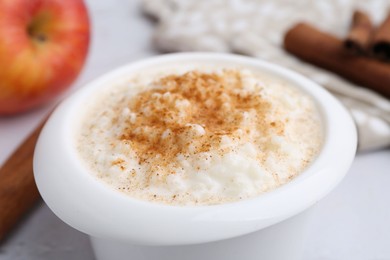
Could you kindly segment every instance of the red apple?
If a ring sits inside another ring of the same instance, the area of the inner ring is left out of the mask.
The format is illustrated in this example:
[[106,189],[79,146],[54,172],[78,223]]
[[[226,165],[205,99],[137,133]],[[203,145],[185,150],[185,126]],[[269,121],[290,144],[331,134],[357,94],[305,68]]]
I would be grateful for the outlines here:
[[90,30],[88,14],[83,0],[0,0],[0,115],[11,114],[24,111],[46,102],[63,91],[75,80],[83,65],[88,51]]

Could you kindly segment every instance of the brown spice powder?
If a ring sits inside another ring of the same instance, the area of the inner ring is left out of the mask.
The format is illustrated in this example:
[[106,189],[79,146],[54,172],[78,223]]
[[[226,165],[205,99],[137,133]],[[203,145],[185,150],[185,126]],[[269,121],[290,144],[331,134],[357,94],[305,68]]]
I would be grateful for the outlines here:
[[[228,149],[221,148],[221,140],[223,135],[241,143],[247,141],[250,132],[254,131],[262,136],[266,136],[271,128],[278,128],[278,132],[283,132],[283,125],[279,122],[268,122],[266,117],[271,105],[261,97],[260,91],[252,92],[245,89],[241,72],[234,70],[227,70],[222,73],[204,73],[196,71],[188,72],[182,75],[170,75],[155,81],[156,88],[142,92],[135,96],[127,105],[131,112],[135,114],[136,118],[126,120],[125,131],[119,136],[123,143],[130,145],[132,150],[136,152],[140,164],[148,164],[152,171],[164,168],[176,167],[176,155],[181,154],[188,158],[190,155],[214,150],[220,154],[227,153]],[[244,122],[246,113],[250,114],[251,123]],[[166,171],[174,174],[174,169]]]

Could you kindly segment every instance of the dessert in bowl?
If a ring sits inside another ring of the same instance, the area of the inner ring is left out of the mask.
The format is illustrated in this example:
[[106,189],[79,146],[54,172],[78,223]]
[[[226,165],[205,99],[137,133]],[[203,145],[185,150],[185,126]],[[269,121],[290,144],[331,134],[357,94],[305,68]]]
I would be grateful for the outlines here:
[[186,259],[237,259],[230,251],[238,252],[247,259],[257,259],[261,256],[271,259],[295,259],[301,252],[306,214],[302,213],[334,188],[347,172],[356,151],[356,130],[348,112],[328,93],[319,86],[296,73],[266,62],[235,55],[203,53],[165,55],[124,66],[90,83],[62,103],[53,114],[44,128],[38,142],[34,162],[34,170],[38,187],[45,201],[55,214],[71,226],[91,236],[98,259],[130,257],[137,259],[175,259],[186,253]]

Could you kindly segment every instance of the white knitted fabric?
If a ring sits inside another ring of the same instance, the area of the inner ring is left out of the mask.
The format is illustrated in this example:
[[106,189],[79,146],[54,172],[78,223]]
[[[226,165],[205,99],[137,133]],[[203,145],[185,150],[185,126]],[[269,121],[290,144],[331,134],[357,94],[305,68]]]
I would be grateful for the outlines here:
[[371,91],[346,81],[336,75],[303,62],[286,53],[282,47],[285,31],[298,22],[307,21],[323,30],[343,38],[347,33],[350,24],[352,12],[357,8],[365,10],[370,14],[375,23],[379,23],[386,15],[390,5],[390,0],[315,0],[274,0],[270,1],[252,0],[143,0],[143,8],[146,13],[156,18],[158,22],[154,36],[156,47],[163,51],[201,51],[234,52],[248,55],[270,61],[292,69],[310,78],[326,88],[339,98],[351,112],[358,126],[359,138],[359,150],[367,150],[390,146],[390,101]]

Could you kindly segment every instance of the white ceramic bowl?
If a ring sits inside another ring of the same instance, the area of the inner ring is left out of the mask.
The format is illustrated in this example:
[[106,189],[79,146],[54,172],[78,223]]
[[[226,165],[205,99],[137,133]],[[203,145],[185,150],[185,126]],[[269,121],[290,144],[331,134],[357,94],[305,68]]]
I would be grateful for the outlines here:
[[[295,259],[301,252],[302,233],[304,222],[301,212],[310,207],[332,190],[343,178],[350,166],[356,151],[357,139],[355,126],[349,114],[339,102],[320,86],[300,75],[284,68],[259,60],[235,55],[204,53],[184,53],[165,55],[133,63],[117,69],[88,84],[62,103],[54,112],[43,129],[36,147],[34,159],[34,173],[39,190],[46,203],[56,215],[69,225],[93,237],[92,241],[98,259],[121,259],[125,256],[132,259],[237,259],[239,255],[245,259],[259,259],[259,255],[267,259]],[[242,66],[274,75],[288,81],[313,97],[322,116],[325,135],[324,145],[316,160],[300,175],[284,186],[258,197],[237,202],[210,206],[188,206],[184,207],[163,205],[134,199],[110,188],[93,177],[81,162],[74,145],[74,126],[86,100],[92,98],[95,93],[119,79],[145,69],[164,67],[168,67],[174,64],[185,64],[191,62],[202,64],[219,63],[229,66]]]

